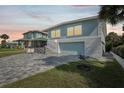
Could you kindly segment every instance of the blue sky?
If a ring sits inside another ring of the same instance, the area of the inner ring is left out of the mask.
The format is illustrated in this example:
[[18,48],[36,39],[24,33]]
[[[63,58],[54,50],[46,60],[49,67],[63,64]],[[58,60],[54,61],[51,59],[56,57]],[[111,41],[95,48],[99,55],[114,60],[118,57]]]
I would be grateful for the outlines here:
[[99,10],[99,6],[69,6],[51,5],[45,5],[37,6],[39,5],[26,6],[22,6],[14,5],[16,6],[9,5],[11,6],[6,6],[2,5],[4,6],[0,6],[0,34],[5,33],[10,35],[10,39],[16,39],[22,37],[22,33],[27,31],[30,30],[41,30],[47,28],[51,26],[62,22],[76,19],[85,17],[97,15],[97,14]]
[[97,15],[97,14],[99,10],[99,6],[51,6],[47,5],[49,6],[44,5],[40,6],[35,6],[36,5],[32,6],[0,6],[0,13],[1,11],[0,18],[0,25],[13,25],[18,26],[18,25],[22,26],[31,27],[35,29],[36,28],[41,30],[42,29],[50,26],[64,21],[73,20],[79,18],[95,15]]
[[23,33],[30,30],[41,30],[49,27],[62,22],[72,20],[81,18],[91,16],[98,15],[98,14],[100,7],[98,6],[85,6],[71,5],[67,6],[53,5],[28,5],[22,6],[14,5],[7,6],[1,5],[0,8],[0,34],[5,33],[9,35],[10,35],[10,39],[12,40],[20,38],[22,38],[22,33]]

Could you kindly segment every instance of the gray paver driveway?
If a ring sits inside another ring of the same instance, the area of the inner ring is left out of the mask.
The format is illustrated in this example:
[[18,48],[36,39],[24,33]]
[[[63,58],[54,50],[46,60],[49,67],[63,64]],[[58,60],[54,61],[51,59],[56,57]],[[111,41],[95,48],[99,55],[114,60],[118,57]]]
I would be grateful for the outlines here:
[[7,57],[0,58],[0,86],[4,85],[4,84],[16,81],[24,78],[35,74],[41,72],[43,72],[56,66],[62,64],[72,61],[76,61],[79,60],[78,57],[72,56],[59,56],[52,54],[53,55],[48,54],[50,55],[36,54],[17,54],[19,55],[15,55]]

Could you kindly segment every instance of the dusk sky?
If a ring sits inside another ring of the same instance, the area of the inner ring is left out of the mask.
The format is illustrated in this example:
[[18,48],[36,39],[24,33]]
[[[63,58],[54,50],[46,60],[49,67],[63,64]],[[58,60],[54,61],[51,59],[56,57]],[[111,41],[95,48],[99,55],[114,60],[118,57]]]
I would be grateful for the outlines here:
[[[64,6],[56,5],[58,6],[47,5],[49,6],[45,5],[37,6],[39,5],[29,6],[12,6],[7,6],[1,5],[0,8],[0,35],[4,33],[8,34],[10,36],[10,40],[14,40],[22,38],[22,33],[26,32],[30,30],[42,30],[52,26],[59,23],[66,21],[73,20],[86,17],[98,15],[98,14],[100,7],[98,6]],[[115,31],[113,32],[118,32],[118,34],[119,34],[123,33],[121,32],[122,28],[122,24],[118,24],[120,25],[118,25],[114,27],[110,26],[112,25],[107,25],[107,28],[108,32]]]

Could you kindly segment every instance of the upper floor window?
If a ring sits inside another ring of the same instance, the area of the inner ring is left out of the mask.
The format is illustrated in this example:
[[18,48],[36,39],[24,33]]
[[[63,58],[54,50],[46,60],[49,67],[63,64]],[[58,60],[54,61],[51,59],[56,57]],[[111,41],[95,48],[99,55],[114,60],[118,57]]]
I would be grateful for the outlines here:
[[82,34],[82,26],[80,25],[76,26],[75,26],[67,28],[67,36],[77,36]]
[[60,30],[59,29],[57,30],[51,31],[51,37],[54,38],[59,38],[60,36]]
[[80,24],[79,26],[75,26],[74,29],[74,35],[81,35],[82,33],[82,26]]
[[73,36],[74,34],[73,29],[74,31],[73,27],[69,27],[68,29],[67,27],[67,36]]

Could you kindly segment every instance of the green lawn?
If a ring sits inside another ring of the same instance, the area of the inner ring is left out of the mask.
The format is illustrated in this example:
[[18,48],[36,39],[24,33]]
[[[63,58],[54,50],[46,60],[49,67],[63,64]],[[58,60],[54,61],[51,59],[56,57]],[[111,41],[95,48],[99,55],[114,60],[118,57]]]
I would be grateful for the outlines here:
[[0,48],[0,58],[3,57],[13,55],[21,53],[24,53],[24,50],[22,49],[14,49],[4,48]]
[[[85,87],[102,87],[106,88],[111,87],[124,87],[124,71],[116,61],[110,62],[104,62],[94,61],[90,62],[85,61],[81,61],[79,62],[73,62],[63,65],[57,67],[42,73],[40,73],[30,77],[24,79],[7,85],[2,86],[4,87],[8,87],[23,88],[29,87],[32,88],[36,87],[37,88],[43,87],[42,88],[50,87],[48,88],[54,87],[67,88],[71,87],[76,88],[76,87],[80,88]],[[80,69],[76,66],[79,65],[79,64],[88,66],[88,70],[84,68]]]

